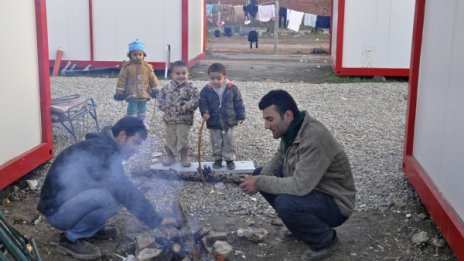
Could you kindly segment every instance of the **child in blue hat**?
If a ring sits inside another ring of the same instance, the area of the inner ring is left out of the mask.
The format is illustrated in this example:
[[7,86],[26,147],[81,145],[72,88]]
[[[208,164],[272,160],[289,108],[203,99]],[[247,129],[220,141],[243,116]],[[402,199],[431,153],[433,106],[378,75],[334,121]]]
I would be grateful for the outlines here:
[[144,43],[137,39],[129,44],[129,51],[127,55],[131,60],[128,62],[124,62],[120,71],[115,94],[114,99],[118,101],[126,100],[128,103],[127,112],[127,116],[133,116],[142,120],[147,128],[148,126],[146,122],[147,102],[152,98],[156,98],[160,88],[160,85],[157,78],[154,73],[153,67],[144,60],[146,56]]

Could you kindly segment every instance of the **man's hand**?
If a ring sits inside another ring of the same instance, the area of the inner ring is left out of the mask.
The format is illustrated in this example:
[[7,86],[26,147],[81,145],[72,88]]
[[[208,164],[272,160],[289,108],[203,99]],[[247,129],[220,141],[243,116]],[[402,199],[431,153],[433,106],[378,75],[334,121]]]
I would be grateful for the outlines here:
[[207,112],[203,114],[203,120],[207,121],[208,120],[210,116],[209,112]]
[[255,176],[244,175],[246,176],[241,177],[240,180],[240,184],[239,186],[243,192],[249,195],[253,195],[257,193],[256,184],[256,182],[257,180]]

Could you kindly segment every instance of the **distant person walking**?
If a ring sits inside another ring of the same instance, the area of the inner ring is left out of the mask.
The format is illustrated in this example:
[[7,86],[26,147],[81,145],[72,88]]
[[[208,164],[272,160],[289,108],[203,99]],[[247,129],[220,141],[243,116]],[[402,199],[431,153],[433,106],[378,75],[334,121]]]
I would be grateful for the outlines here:
[[255,48],[258,48],[258,34],[255,29],[252,29],[248,34],[248,40],[250,44],[250,49],[252,49],[252,46],[254,42],[255,44]]
[[134,42],[129,43],[129,51],[127,55],[131,61],[127,62],[124,62],[120,71],[115,94],[114,99],[118,101],[126,100],[128,103],[126,115],[136,117],[143,121],[143,122],[148,129],[148,125],[146,121],[146,114],[148,107],[147,102],[152,98],[156,98],[160,88],[158,80],[154,73],[152,66],[144,60],[146,56],[144,43],[136,39]]

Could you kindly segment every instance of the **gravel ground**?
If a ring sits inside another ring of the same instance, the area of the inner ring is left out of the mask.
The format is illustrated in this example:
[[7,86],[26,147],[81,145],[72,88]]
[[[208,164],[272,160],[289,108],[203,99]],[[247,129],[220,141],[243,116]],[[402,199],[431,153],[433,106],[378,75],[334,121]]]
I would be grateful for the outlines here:
[[[246,106],[247,118],[243,125],[236,128],[235,136],[237,148],[237,160],[253,160],[256,166],[262,165],[274,153],[279,141],[273,139],[269,131],[264,130],[262,116],[257,106],[259,99],[270,90],[280,88],[287,90],[295,97],[300,108],[307,111],[326,125],[345,148],[351,161],[358,191],[357,206],[359,210],[377,209],[384,210],[394,201],[407,201],[412,199],[413,194],[401,170],[407,89],[407,83],[370,83],[324,84],[255,82],[236,82],[240,89]],[[92,97],[98,105],[97,112],[101,127],[111,124],[124,115],[127,104],[114,101],[112,97],[116,83],[116,78],[57,77],[52,79],[52,97],[57,97],[77,93]],[[127,165],[129,170],[145,170],[154,162],[162,151],[164,132],[164,125],[161,120],[162,112],[154,110],[155,102],[151,100],[148,117],[151,126],[150,133],[152,134],[139,153],[130,160]],[[69,135],[60,126],[54,126],[55,151],[58,153],[73,142]],[[198,131],[201,120],[198,112],[191,132],[192,154],[196,154]],[[91,120],[85,119],[78,128],[80,139],[87,132],[95,129]],[[203,160],[210,160],[209,136],[205,130],[203,137]],[[190,201],[192,210],[196,209],[195,204],[199,209],[222,204],[205,204],[201,201],[196,203],[193,196]],[[178,192],[188,198],[195,195],[185,183]],[[226,197],[233,203],[233,198],[238,196],[240,200],[245,196],[234,192]],[[206,82],[194,81],[194,85],[201,88]],[[196,190],[196,184],[191,182],[192,189]],[[201,198],[205,195],[196,195]]]
[[[290,92],[296,99],[301,108],[320,120],[328,127],[345,148],[350,158],[358,192],[355,212],[345,224],[337,229],[342,245],[341,250],[329,259],[335,261],[358,260],[456,260],[448,247],[438,247],[431,243],[417,245],[411,242],[411,237],[419,232],[426,231],[432,240],[441,240],[441,236],[434,223],[427,215],[401,171],[407,88],[407,83],[312,84],[304,83],[280,83],[268,81],[256,82],[236,82],[242,92],[247,112],[247,119],[235,132],[238,160],[252,160],[256,166],[262,165],[276,150],[278,142],[264,129],[262,115],[257,106],[259,99],[271,89],[282,88]],[[308,247],[303,243],[286,239],[283,235],[286,230],[274,211],[260,195],[250,196],[243,193],[232,183],[214,182],[208,183],[184,181],[173,175],[173,179],[160,178],[147,170],[162,155],[163,139],[165,131],[160,112],[154,110],[155,102],[151,101],[149,118],[151,127],[149,137],[138,153],[125,163],[128,174],[139,188],[162,214],[169,215],[172,200],[178,199],[187,206],[185,213],[193,230],[202,227],[217,231],[230,232],[227,240],[235,250],[235,260],[297,261]],[[78,93],[94,98],[98,106],[97,111],[101,127],[112,124],[125,114],[126,104],[112,100],[117,78],[55,77],[52,81],[52,98]],[[56,240],[59,231],[53,229],[44,221],[35,226],[28,223],[36,214],[35,209],[40,191],[23,189],[14,194],[18,200],[0,208],[21,232],[39,239],[38,247],[45,260],[73,260],[56,252],[55,247],[47,242]],[[135,236],[147,232],[147,228],[123,208],[110,222],[117,225],[124,236],[115,242],[95,242],[104,254],[103,260],[118,260],[113,253],[126,256],[133,245]],[[270,233],[261,243],[252,243],[237,237],[237,229],[246,227],[266,228]],[[58,125],[53,125],[55,154],[74,143],[71,135]],[[85,133],[95,131],[95,126],[91,119],[83,119],[77,126],[79,139],[83,139]],[[200,117],[198,112],[191,133],[191,154],[196,158],[198,132]],[[40,187],[51,162],[35,170],[27,179],[38,178]],[[204,161],[211,160],[209,139],[206,130],[203,136],[202,156]],[[202,87],[205,81],[194,81],[195,86]]]

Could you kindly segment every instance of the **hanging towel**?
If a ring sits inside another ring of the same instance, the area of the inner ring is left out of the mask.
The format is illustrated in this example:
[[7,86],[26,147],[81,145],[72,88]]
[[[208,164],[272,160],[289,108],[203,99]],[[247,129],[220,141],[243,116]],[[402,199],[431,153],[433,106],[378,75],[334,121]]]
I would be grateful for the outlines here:
[[258,11],[258,7],[259,6],[250,4],[246,6],[244,10],[248,14],[250,19],[252,18],[254,19]]
[[306,13],[304,15],[304,19],[303,24],[306,26],[310,26],[314,28],[316,27],[316,25],[317,15]]
[[317,16],[316,24],[316,28],[330,28],[330,16]]
[[296,32],[298,32],[303,19],[304,13],[302,12],[297,11],[289,9],[287,9],[287,15],[288,23],[287,28]]
[[207,10],[207,16],[212,16],[213,4],[207,4],[207,8],[206,6]]
[[275,5],[258,5],[258,11],[255,19],[261,22],[268,22],[271,20],[275,19]]
[[245,11],[244,13],[243,6],[241,5],[235,5],[237,6],[233,6],[234,10],[235,23],[236,22],[243,20],[245,16]]

